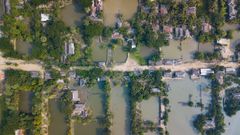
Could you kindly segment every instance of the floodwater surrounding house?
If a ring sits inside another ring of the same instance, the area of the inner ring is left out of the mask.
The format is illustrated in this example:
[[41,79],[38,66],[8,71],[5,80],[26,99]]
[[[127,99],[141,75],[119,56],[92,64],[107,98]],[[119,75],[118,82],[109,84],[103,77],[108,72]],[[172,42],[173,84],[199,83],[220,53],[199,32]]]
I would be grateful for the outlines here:
[[[210,91],[206,88],[209,84],[208,80],[202,78],[197,81],[193,81],[188,77],[183,78],[185,79],[179,80],[170,80],[166,82],[170,85],[169,97],[168,95],[168,97],[170,101],[170,107],[171,111],[169,114],[169,121],[167,127],[168,130],[170,134],[175,135],[198,135],[194,129],[192,125],[192,123],[194,116],[201,113],[201,108],[195,106],[197,102],[200,102],[200,95],[202,95],[202,102],[204,105],[204,107],[207,107],[210,101]],[[187,106],[187,103],[190,99],[194,104],[194,106],[192,107]],[[207,111],[203,109],[204,112]]]
[[[81,88],[80,91],[80,99],[83,100],[81,99],[85,100],[86,104],[86,106],[90,108],[92,110],[93,114],[93,121],[85,125],[83,125],[80,123],[74,122],[73,131],[74,131],[74,135],[102,135],[103,133],[103,123],[102,125],[101,120],[104,116],[103,109],[103,91],[99,89],[99,88],[96,84],[94,87],[88,88]],[[82,97],[84,98],[81,98]]]
[[129,19],[132,17],[137,10],[138,2],[137,0],[104,0],[103,10],[104,18],[104,24],[108,26],[113,26],[115,24],[116,20],[116,14],[122,14],[124,19],[128,20]]

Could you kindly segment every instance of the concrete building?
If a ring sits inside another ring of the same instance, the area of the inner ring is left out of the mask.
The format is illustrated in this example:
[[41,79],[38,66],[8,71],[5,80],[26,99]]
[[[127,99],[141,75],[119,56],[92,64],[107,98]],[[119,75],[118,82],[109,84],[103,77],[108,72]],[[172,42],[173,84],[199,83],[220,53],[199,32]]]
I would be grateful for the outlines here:
[[72,101],[75,102],[80,101],[78,90],[74,90],[70,91],[72,92]]
[[46,22],[50,20],[50,15],[48,14],[41,13],[41,22]]
[[70,55],[74,55],[75,53],[75,44],[71,41],[67,42],[65,42],[65,54],[66,56]]
[[202,76],[206,76],[215,72],[211,69],[209,68],[203,68],[205,69],[200,69],[200,75]]
[[204,22],[202,25],[202,31],[205,33],[207,33],[211,31],[212,30],[212,26],[208,23]]
[[237,70],[234,68],[226,68],[225,73],[227,74],[236,75],[237,74]]

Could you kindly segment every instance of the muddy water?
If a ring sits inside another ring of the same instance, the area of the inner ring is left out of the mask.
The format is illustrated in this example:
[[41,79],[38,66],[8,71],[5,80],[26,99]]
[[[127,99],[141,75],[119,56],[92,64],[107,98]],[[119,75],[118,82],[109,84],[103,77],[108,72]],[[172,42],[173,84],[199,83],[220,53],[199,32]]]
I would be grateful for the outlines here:
[[20,100],[21,102],[19,104],[19,110],[26,113],[31,113],[32,106],[32,102],[33,92],[31,92],[21,91],[20,94]]
[[240,111],[237,111],[239,112],[235,115],[231,117],[229,117],[226,115],[223,116],[225,117],[224,120],[226,125],[225,128],[225,133],[222,134],[225,135],[239,135],[240,131],[239,125],[240,117]]
[[129,104],[128,94],[127,90],[120,86],[117,86],[111,85],[112,90],[111,93],[111,100],[110,102],[111,110],[113,114],[113,120],[112,135],[128,135],[131,133],[129,132],[130,130],[129,108],[128,102]]
[[140,53],[143,58],[147,58],[157,51],[156,49],[147,47],[145,46],[140,46],[140,50],[139,48],[140,52]]
[[169,41],[169,46],[162,47],[163,58],[170,59],[178,59],[183,58],[184,61],[188,61],[192,60],[194,52],[196,52],[198,48],[198,43],[193,39],[187,39],[183,41],[182,42],[180,46],[180,41],[172,40]]
[[92,51],[92,58],[94,62],[100,62],[104,61],[105,62],[107,58],[107,49],[106,45],[103,45],[105,44],[99,42],[98,38],[95,38],[93,41],[93,43],[91,47]]
[[66,135],[67,130],[67,126],[65,122],[64,115],[63,113],[59,111],[58,107],[58,103],[57,99],[53,99],[49,101],[49,109],[51,117],[50,118],[49,135]]
[[89,106],[93,112],[93,122],[88,123],[87,125],[83,125],[79,123],[75,122],[74,125],[74,135],[101,135],[103,134],[103,130],[102,123],[100,123],[100,119],[103,118],[104,114],[103,113],[103,106],[102,102],[103,98],[103,94],[102,90],[99,89],[98,86],[95,86],[91,88],[83,88],[80,90],[81,96],[81,97],[86,99],[84,99],[86,102],[87,106]]
[[[201,113],[201,109],[199,108],[193,107],[189,107],[185,105],[183,105],[183,103],[187,103],[189,101],[189,97],[190,93],[193,97],[191,98],[194,103],[194,105],[198,102],[200,101],[200,88],[202,88],[202,100],[205,107],[207,107],[210,101],[210,90],[205,89],[209,84],[208,80],[204,79],[201,79],[197,81],[193,81],[186,77],[185,79],[179,80],[172,80],[167,82],[170,86],[171,90],[169,92],[169,96],[171,112],[169,114],[169,120],[168,125],[167,127],[170,134],[175,135],[197,135],[197,134],[192,125],[192,123],[194,116]],[[203,112],[207,111],[204,108]]]
[[159,106],[158,97],[151,97],[150,99],[142,101],[140,104],[140,106],[142,113],[142,119],[145,121],[149,121],[147,120],[154,122],[154,123],[158,123],[159,115]]
[[113,58],[114,62],[119,63],[124,63],[126,61],[127,57],[127,53],[123,51],[121,46],[116,46],[113,51]]
[[32,45],[29,43],[25,41],[19,40],[17,42],[17,47],[16,45],[17,52],[21,53],[19,54],[29,55],[31,53]]
[[73,26],[71,27],[79,26],[81,22],[81,18],[82,18],[84,14],[83,15],[81,7],[77,4],[77,3],[73,3],[73,4],[67,6],[62,9],[61,8],[60,15],[60,16],[62,20],[66,25],[70,27]]
[[132,17],[137,10],[138,1],[136,0],[104,0],[104,8],[103,12],[104,16],[104,24],[108,26],[113,26],[115,24],[116,20],[116,14],[120,13],[121,14],[123,15],[124,19],[128,20],[129,19]]

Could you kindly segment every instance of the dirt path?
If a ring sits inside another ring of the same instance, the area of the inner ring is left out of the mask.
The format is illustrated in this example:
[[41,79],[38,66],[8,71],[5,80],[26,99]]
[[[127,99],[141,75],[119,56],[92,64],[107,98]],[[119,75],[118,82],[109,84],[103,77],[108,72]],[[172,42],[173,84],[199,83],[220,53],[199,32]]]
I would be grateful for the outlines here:
[[215,65],[217,65],[227,67],[238,68],[240,65],[239,63],[229,62],[218,62],[206,63],[198,61],[196,61],[184,63],[180,65],[174,65],[176,66],[171,65],[167,65],[151,66],[142,66],[140,65],[134,60],[129,57],[125,64],[117,65],[111,68],[108,68],[108,70],[119,71],[127,71],[144,70],[154,70],[161,69],[175,71],[187,71],[194,68],[194,69],[205,68],[211,67]]
[[43,77],[44,70],[42,66],[39,64],[27,63],[26,61],[13,59],[5,58],[0,55],[0,71],[2,71],[10,68],[13,69],[20,69],[26,71],[36,71],[40,72],[41,76]]

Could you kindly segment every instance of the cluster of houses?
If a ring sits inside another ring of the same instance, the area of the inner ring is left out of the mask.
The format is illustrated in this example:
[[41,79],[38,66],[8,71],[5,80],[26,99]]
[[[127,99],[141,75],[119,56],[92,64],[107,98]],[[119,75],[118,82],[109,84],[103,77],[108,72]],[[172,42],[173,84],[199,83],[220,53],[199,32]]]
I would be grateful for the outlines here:
[[[201,69],[193,69],[189,72],[190,74],[190,78],[193,80],[199,79],[202,76],[209,76],[207,75],[215,73],[211,68],[203,68]],[[237,70],[234,68],[225,68],[225,70],[216,72],[216,76],[217,79],[220,84],[223,84],[224,80],[222,79],[224,79],[224,75],[226,74],[231,75],[235,75],[237,74]],[[181,79],[186,77],[187,73],[183,71],[179,71],[173,72],[169,71],[165,71],[163,75],[164,78],[169,79]]]
[[187,26],[182,26],[173,28],[172,26],[164,25],[163,28],[163,32],[167,34],[167,38],[170,39],[174,39],[178,40],[186,38],[191,38],[192,36],[190,32],[186,27]]
[[88,112],[85,104],[84,103],[80,103],[80,100],[78,90],[73,90],[71,91],[72,93],[72,101],[74,104],[73,113],[72,111],[72,116],[81,116],[79,117],[84,118],[88,117]]

